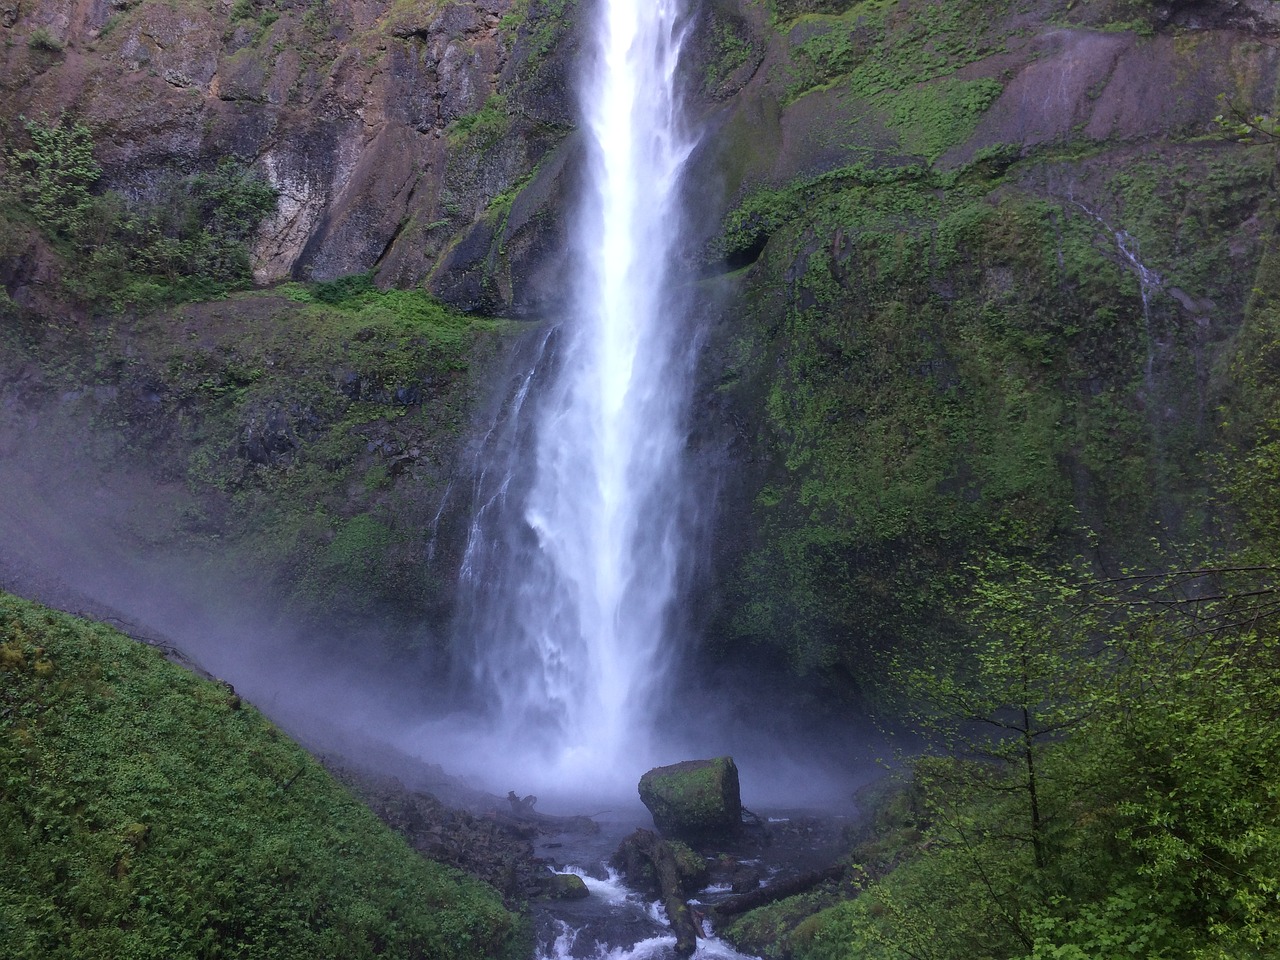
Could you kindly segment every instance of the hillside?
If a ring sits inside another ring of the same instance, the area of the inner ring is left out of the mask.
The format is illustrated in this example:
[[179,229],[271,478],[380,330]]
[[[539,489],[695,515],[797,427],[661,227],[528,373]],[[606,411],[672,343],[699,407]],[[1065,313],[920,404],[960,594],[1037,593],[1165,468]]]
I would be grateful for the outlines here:
[[495,892],[458,872],[421,859],[229,686],[201,679],[165,661],[159,653],[111,630],[0,593],[0,844],[6,868],[0,882],[0,929],[8,958],[292,957],[516,958],[526,949],[519,920],[506,912]]

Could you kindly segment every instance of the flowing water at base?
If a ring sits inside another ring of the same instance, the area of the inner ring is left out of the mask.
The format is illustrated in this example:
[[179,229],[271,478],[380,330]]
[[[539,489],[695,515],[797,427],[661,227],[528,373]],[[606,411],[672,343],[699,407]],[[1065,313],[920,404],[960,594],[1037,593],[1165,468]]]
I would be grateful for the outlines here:
[[[590,892],[589,899],[575,903],[576,911],[561,907],[560,916],[549,916],[549,923],[542,924],[543,941],[538,946],[534,960],[674,960],[676,938],[666,931],[667,919],[660,903],[646,901],[625,886],[614,871],[608,870],[602,879],[592,876],[579,867],[570,867],[560,872],[576,874],[582,878]],[[704,928],[707,936],[700,941],[694,957],[718,960],[749,960],[748,956],[738,952]]]
[[[559,864],[555,872],[574,874],[582,878],[591,895],[583,900],[549,902],[535,907],[537,942],[534,960],[676,960],[674,935],[670,932],[662,905],[630,889],[606,862],[625,836],[650,819],[641,807],[630,813],[622,810],[596,819],[601,832],[589,835],[565,835],[543,838],[534,849],[539,856]],[[710,852],[716,872],[709,885],[690,899],[690,907],[709,906],[733,895],[727,871],[741,884],[744,871],[765,886],[835,863],[845,848],[845,832],[855,821],[858,809],[852,804],[846,813],[782,810],[766,811],[754,832]],[[694,960],[756,960],[752,955],[737,951],[705,923]]]
[[[583,878],[590,892],[590,898],[549,913],[540,926],[540,939],[534,960],[674,960],[676,939],[668,930],[666,914],[659,903],[646,901],[625,886],[612,870],[602,879],[593,878],[580,868],[571,867],[566,870]],[[748,956],[735,950],[704,926],[705,938],[700,939],[695,958],[716,958],[720,960],[749,960]]]

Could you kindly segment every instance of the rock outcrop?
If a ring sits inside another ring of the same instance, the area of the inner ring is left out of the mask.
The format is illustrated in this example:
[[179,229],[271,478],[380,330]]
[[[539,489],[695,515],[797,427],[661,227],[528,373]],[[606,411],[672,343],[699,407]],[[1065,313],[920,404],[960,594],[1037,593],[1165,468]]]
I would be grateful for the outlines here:
[[[341,4],[222,2],[191,3],[24,0],[3,10],[0,73],[4,120],[68,114],[87,125],[94,135],[107,186],[135,194],[166,172],[205,168],[230,155],[250,163],[280,192],[277,212],[258,232],[254,274],[260,283],[289,277],[321,280],[376,269],[383,283],[411,287],[426,280],[478,223],[507,222],[497,211],[570,129],[565,103],[549,108],[562,92],[558,37],[571,27],[556,5],[495,0],[472,2],[364,0]],[[556,225],[546,217],[531,228],[527,214],[500,233],[505,241],[517,238],[504,262],[517,261],[502,295],[468,296],[451,277],[438,284],[470,306],[497,308],[522,297],[522,260],[551,247],[534,236]]]
[[[1203,456],[1268,416],[1256,390],[1233,396],[1236,351],[1270,334],[1250,316],[1273,283],[1266,253],[1278,222],[1273,206],[1280,15],[1264,0],[854,2],[850,0],[699,0],[687,21],[686,100],[701,137],[691,158],[683,264],[703,352],[689,449],[715,477],[714,588],[692,602],[710,659],[755,660],[762,703],[783,690],[782,676],[857,692],[885,649],[921,649],[952,634],[947,591],[966,589],[965,557],[998,555],[1012,544],[1069,555],[1096,538],[1117,562],[1144,548],[1151,530],[1203,526],[1210,481]],[[535,319],[558,314],[573,267],[565,237],[583,167],[570,71],[582,54],[587,0],[357,0],[342,4],[268,0],[11,0],[0,5],[0,116],[20,138],[22,118],[70,116],[91,129],[104,185],[132,197],[233,156],[278,188],[278,207],[254,239],[257,279],[322,279],[373,270],[379,287],[424,287],[469,313]],[[296,539],[277,574],[300,580],[330,570],[308,593],[360,600],[370,583],[336,594],[331,587],[383,553],[416,611],[424,555],[433,621],[446,623],[465,512],[465,423],[500,381],[509,346],[487,332],[466,381],[423,340],[406,366],[391,323],[375,356],[335,321],[323,338],[337,359],[281,364],[256,335],[318,322],[286,294],[229,304],[241,342],[211,333],[222,307],[182,307],[141,334],[131,319],[110,320],[111,336],[89,334],[96,305],[59,299],[59,253],[30,219],[0,217],[0,312],[22,310],[32,349],[9,373],[8,392],[82,398],[143,459],[164,443],[165,482],[190,483],[201,503],[180,512],[210,534],[271,501],[245,489],[331,488],[323,523],[282,523],[276,536]],[[72,349],[49,317],[77,320],[98,353],[69,379],[55,354]],[[166,328],[180,329],[191,350],[169,350]],[[378,524],[351,523],[376,505]]]

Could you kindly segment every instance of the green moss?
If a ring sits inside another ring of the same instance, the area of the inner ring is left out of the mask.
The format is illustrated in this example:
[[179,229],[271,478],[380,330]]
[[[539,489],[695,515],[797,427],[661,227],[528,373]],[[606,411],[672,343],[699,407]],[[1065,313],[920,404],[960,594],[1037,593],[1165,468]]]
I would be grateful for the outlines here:
[[506,98],[498,93],[489,97],[481,110],[458,118],[449,128],[448,135],[451,144],[456,150],[465,146],[471,149],[483,150],[494,145],[508,132],[511,120]]
[[737,828],[737,771],[731,758],[721,757],[710,761],[685,763],[649,771],[641,779],[639,787],[641,799],[653,815],[656,825],[665,834],[697,837],[706,833],[723,833]]
[[[1259,253],[1250,218],[1265,213],[1266,159],[1243,152],[1226,157],[1213,146],[1191,146],[1098,166],[1114,193],[1107,225],[1072,201],[1046,202],[1016,186],[1020,175],[1038,176],[1039,162],[997,150],[948,175],[914,167],[879,170],[856,166],[751,195],[727,218],[713,255],[729,262],[759,258],[748,274],[748,317],[732,352],[739,364],[726,373],[727,394],[748,404],[772,457],[756,498],[756,545],[739,570],[730,620],[719,635],[727,650],[754,644],[783,655],[793,672],[820,678],[845,695],[875,696],[878,651],[927,648],[946,639],[948,598],[967,589],[955,559],[978,552],[1069,550],[1086,529],[1107,530],[1113,548],[1142,551],[1148,522],[1202,523],[1206,476],[1194,466],[1209,439],[1202,322],[1173,296],[1209,299],[1229,314],[1238,311]],[[1166,279],[1145,307],[1135,269],[1116,244],[1120,223],[1141,241],[1142,260]]]
[[208,547],[211,565],[262,571],[295,620],[357,626],[377,609],[397,643],[409,643],[435,588],[420,563],[439,494],[474,402],[473,356],[500,348],[506,326],[453,312],[420,291],[377,291],[363,275],[319,285],[287,284],[276,292],[236,295],[224,301],[122,319],[90,336],[25,322],[3,327],[16,346],[6,359],[25,357],[44,366],[48,383],[103,386],[101,399],[81,403],[105,462],[142,461],[159,475],[185,483],[183,519],[154,535],[197,551]]
[[759,53],[743,21],[730,21],[717,16],[713,24],[704,75],[704,87],[710,91]]
[[536,71],[544,59],[551,53],[570,26],[577,7],[577,0],[516,0],[511,9],[499,20],[499,27],[510,41],[519,43],[517,49],[523,56],[520,72],[526,75]]
[[1015,5],[1014,0],[1005,0],[995,5],[969,0],[946,4],[904,0],[863,0],[837,16],[808,16],[791,25],[790,34],[795,43],[791,52],[788,91],[792,98],[839,80],[847,81],[850,89],[863,96],[875,96],[889,90],[903,90],[911,85],[952,75],[958,68],[1002,50],[1008,36],[1002,15]]
[[973,131],[980,117],[1002,92],[1003,86],[993,79],[967,81],[945,78],[930,84],[911,87],[895,92],[887,106],[890,126],[900,134],[904,149],[933,161],[951,147],[965,141]]
[[512,957],[522,953],[521,929],[494,892],[450,869],[423,861],[335,783],[314,761],[223,685],[202,681],[120,634],[0,594],[0,773],[0,841],[6,868],[0,876],[0,918],[8,957],[23,958],[222,956],[233,957]]
[[826,910],[842,902],[842,891],[834,885],[828,885],[803,894],[787,898],[747,912],[736,918],[720,933],[740,950],[771,960],[785,960],[806,954],[827,919]]

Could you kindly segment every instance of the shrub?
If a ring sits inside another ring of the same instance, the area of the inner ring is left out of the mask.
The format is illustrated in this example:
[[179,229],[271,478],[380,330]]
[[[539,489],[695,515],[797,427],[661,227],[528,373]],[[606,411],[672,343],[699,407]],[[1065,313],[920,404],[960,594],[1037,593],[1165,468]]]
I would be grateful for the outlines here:
[[10,150],[6,158],[18,195],[43,229],[52,234],[68,236],[84,226],[93,201],[91,191],[102,173],[94,159],[92,134],[87,127],[62,115],[56,122],[21,118],[30,146],[26,149]]
[[29,48],[34,51],[48,53],[62,53],[65,45],[45,27],[38,27],[29,35],[27,43]]

